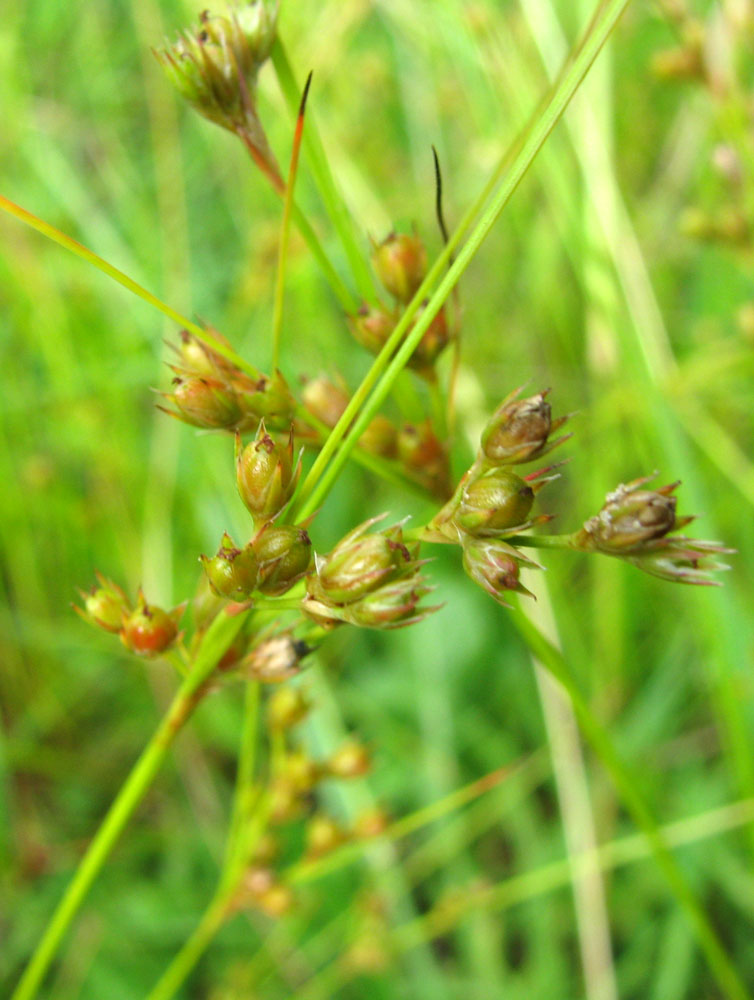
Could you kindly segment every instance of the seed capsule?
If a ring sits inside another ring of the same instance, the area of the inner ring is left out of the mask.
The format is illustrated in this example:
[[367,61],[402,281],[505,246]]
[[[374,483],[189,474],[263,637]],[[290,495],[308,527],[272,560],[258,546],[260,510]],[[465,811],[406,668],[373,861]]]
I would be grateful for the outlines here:
[[259,570],[256,554],[251,543],[242,548],[238,548],[226,532],[222,538],[217,554],[212,558],[202,555],[200,559],[214,593],[230,599],[243,600],[250,597],[257,585]]
[[552,420],[551,408],[546,399],[547,391],[522,400],[516,398],[520,390],[516,390],[505,399],[488,423],[481,437],[481,450],[486,460],[496,465],[525,463],[541,456],[562,442],[565,438],[548,443],[549,435],[566,421],[567,416]]
[[259,571],[257,586],[262,593],[275,596],[283,594],[307,573],[311,565],[312,555],[311,539],[305,529],[291,525],[274,525],[268,522],[251,542],[258,561]]
[[409,302],[425,277],[427,266],[427,256],[425,248],[417,236],[392,232],[386,238],[373,252],[372,262],[379,279],[390,294],[402,302]]
[[300,473],[300,463],[293,469],[293,434],[291,429],[286,446],[279,444],[268,434],[262,420],[255,439],[242,450],[240,434],[236,436],[236,470],[239,495],[247,508],[255,519],[268,520],[280,512],[292,496]]
[[120,637],[125,647],[139,656],[149,657],[158,655],[168,649],[176,639],[178,632],[178,622],[186,605],[181,605],[169,612],[146,602],[143,592],[139,591],[137,605],[133,612],[123,619]]
[[475,537],[487,536],[525,524],[534,500],[534,489],[523,479],[504,466],[472,481],[463,491],[460,502],[453,518],[454,523],[464,532]]

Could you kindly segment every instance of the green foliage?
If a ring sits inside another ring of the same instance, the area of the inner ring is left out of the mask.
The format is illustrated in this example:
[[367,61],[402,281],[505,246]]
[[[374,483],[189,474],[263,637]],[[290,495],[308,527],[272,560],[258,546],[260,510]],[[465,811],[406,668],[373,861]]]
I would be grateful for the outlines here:
[[[640,4],[631,7],[588,79],[461,279],[462,342],[453,482],[471,462],[487,419],[514,386],[548,387],[556,413],[574,413],[568,465],[536,509],[557,512],[557,531],[572,532],[600,509],[607,491],[658,468],[661,483],[679,478],[682,510],[704,512],[697,532],[738,549],[722,590],[673,587],[612,559],[546,550],[533,555],[549,572],[523,577],[538,597],[533,620],[562,650],[593,717],[605,726],[651,813],[667,830],[684,872],[744,982],[754,981],[751,935],[754,837],[754,720],[749,572],[754,546],[750,246],[696,242],[678,229],[684,207],[715,215],[732,195],[714,160],[723,142],[750,155],[745,121],[702,81],[657,80],[651,54],[681,43],[673,24]],[[292,913],[276,923],[253,911],[223,925],[180,996],[302,998],[603,997],[578,942],[609,929],[618,996],[692,1000],[717,989],[678,899],[661,877],[598,756],[584,748],[588,801],[579,800],[580,756],[569,711],[543,683],[510,615],[461,574],[461,550],[447,546],[429,569],[444,609],[409,629],[387,633],[336,631],[324,644],[306,682],[315,707],[300,738],[318,759],[330,757],[354,729],[374,757],[370,778],[326,787],[328,808],[346,827],[378,802],[399,822],[485,775],[506,774],[427,823],[316,879],[302,868]],[[201,552],[215,552],[222,533],[246,541],[250,519],[236,490],[230,437],[200,433],[158,413],[150,387],[166,388],[175,324],[40,236],[3,215],[0,219],[0,356],[4,378],[0,420],[0,699],[4,734],[0,758],[0,899],[0,980],[9,994],[91,836],[171,699],[174,682],[163,662],[139,662],[74,616],[69,606],[96,569],[167,609],[195,591]],[[250,363],[267,372],[281,203],[234,139],[177,105],[148,49],[187,21],[184,3],[135,0],[93,4],[6,0],[0,30],[0,192],[72,235],[182,312],[211,322]],[[364,255],[393,228],[418,227],[432,263],[443,245],[434,223],[433,143],[443,165],[446,213],[452,231],[532,112],[592,12],[588,5],[440,1],[434,4],[306,0],[281,4],[280,31],[298,79],[315,70],[309,108]],[[216,889],[244,715],[241,687],[224,688],[201,706],[92,891],[45,988],[52,1000],[144,997],[197,926]],[[340,375],[354,388],[374,359],[353,341],[342,307],[292,229],[279,367],[290,378]],[[349,465],[309,530],[318,552],[328,552],[355,525],[386,510],[424,525],[439,506]],[[346,283],[352,264],[311,182],[317,167],[305,144],[295,198]],[[594,827],[606,906],[575,913],[568,855],[589,845],[573,833]],[[289,152],[293,122],[269,64],[259,74],[258,110],[280,163]],[[431,387],[407,372],[385,412],[428,411]],[[701,20],[723,17],[715,5],[700,3]],[[751,173],[746,171],[741,203],[751,210]]]

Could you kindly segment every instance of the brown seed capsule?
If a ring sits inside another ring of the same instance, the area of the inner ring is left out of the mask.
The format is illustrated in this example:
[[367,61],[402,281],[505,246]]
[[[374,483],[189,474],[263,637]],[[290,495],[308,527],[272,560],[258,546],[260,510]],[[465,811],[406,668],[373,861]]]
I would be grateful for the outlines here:
[[174,392],[163,396],[174,403],[179,412],[165,411],[191,425],[206,429],[229,429],[235,427],[241,418],[242,412],[238,399],[233,391],[224,381],[208,376],[187,376],[173,379]]
[[174,642],[178,634],[178,622],[185,608],[185,604],[181,605],[169,612],[147,602],[141,589],[138,595],[137,605],[133,612],[124,618],[120,632],[120,638],[127,649],[140,656],[151,657],[165,652]]
[[300,673],[302,659],[312,650],[303,642],[294,640],[290,635],[281,635],[271,637],[254,646],[248,653],[240,665],[240,671],[244,676],[265,683],[279,683]]
[[548,444],[549,435],[563,424],[567,418],[563,417],[553,422],[550,405],[546,400],[547,390],[525,399],[516,399],[519,389],[505,399],[488,423],[481,437],[481,450],[486,460],[496,465],[525,463],[541,456],[563,441],[564,437]]
[[417,236],[392,232],[386,238],[373,252],[372,262],[379,279],[390,294],[402,302],[409,302],[425,277],[427,266],[427,256],[425,248]]
[[350,324],[351,330],[355,339],[370,352],[375,355],[379,353],[395,327],[397,320],[395,314],[381,307],[362,306],[355,316],[351,317]]
[[322,375],[306,382],[302,392],[302,401],[307,410],[315,417],[329,428],[334,428],[338,421],[348,405],[349,397],[343,387],[336,384]]

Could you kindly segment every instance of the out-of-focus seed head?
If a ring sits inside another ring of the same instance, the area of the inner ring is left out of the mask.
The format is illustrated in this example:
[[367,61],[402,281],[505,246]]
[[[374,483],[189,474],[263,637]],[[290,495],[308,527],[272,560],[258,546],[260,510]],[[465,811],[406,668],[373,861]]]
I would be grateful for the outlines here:
[[396,324],[397,320],[395,313],[387,310],[382,307],[371,307],[364,304],[355,315],[350,318],[350,327],[354,337],[360,344],[373,354],[378,354],[388,339]]
[[341,826],[331,817],[325,814],[317,813],[310,818],[306,826],[306,850],[309,857],[314,858],[321,857],[337,848],[346,841],[347,835]]
[[302,816],[306,808],[306,800],[291,783],[277,777],[270,786],[270,822],[277,825],[289,823]]
[[295,897],[290,887],[282,883],[277,882],[258,898],[257,903],[260,909],[268,916],[275,919],[286,915],[294,905]]
[[338,748],[326,762],[325,767],[330,777],[345,779],[360,777],[368,773],[371,767],[371,756],[364,745],[353,740],[349,740]]
[[[408,361],[409,366],[430,381],[434,381],[435,377],[434,364],[450,341],[451,335],[444,307],[437,312]],[[426,306],[426,300],[416,314],[412,327],[419,319]]]
[[310,702],[299,688],[288,685],[275,691],[268,701],[267,710],[268,721],[273,728],[280,729],[289,729],[301,722],[310,711]]
[[185,603],[167,612],[155,605],[148,604],[141,589],[138,595],[136,608],[123,618],[119,635],[125,647],[137,655],[147,657],[157,656],[170,648],[178,637],[178,624],[185,608]]
[[276,34],[278,11],[278,0],[250,0],[234,10],[235,19],[246,41],[255,64],[259,66],[268,59]]
[[74,605],[74,610],[89,623],[109,632],[116,633],[120,631],[124,616],[128,616],[131,611],[131,605],[124,591],[112,581],[97,573],[98,586],[94,586],[87,592],[78,590],[84,605],[83,609]]
[[501,467],[471,481],[463,490],[458,507],[453,518],[455,525],[463,532],[474,537],[494,536],[506,531],[519,530],[526,522],[534,501],[535,492],[530,484],[506,467]]
[[466,537],[463,543],[463,563],[464,569],[471,579],[480,586],[502,606],[509,607],[503,596],[506,591],[513,591],[532,596],[520,581],[520,567],[522,563],[535,568],[538,565],[521,554],[519,550],[498,539],[478,539]]
[[293,433],[291,428],[287,444],[279,444],[268,434],[262,421],[259,427],[255,440],[242,449],[240,435],[236,435],[236,470],[238,490],[242,500],[255,520],[269,520],[281,511],[291,498],[300,474],[300,462],[293,468]]
[[358,838],[369,838],[378,836],[385,832],[390,822],[390,818],[384,810],[379,807],[373,807],[359,813],[353,827],[353,835]]
[[280,844],[278,840],[272,833],[268,831],[261,836],[254,847],[252,857],[252,863],[256,866],[266,867],[272,864],[276,860],[280,853]]
[[177,407],[177,412],[160,407],[164,412],[193,426],[205,429],[234,429],[242,417],[242,411],[236,394],[226,383],[214,377],[189,375],[185,377],[178,376],[173,379],[174,389],[172,393],[162,393],[165,398]]
[[391,232],[381,244],[376,247],[372,255],[372,262],[379,279],[388,292],[401,302],[409,302],[425,277],[427,270],[427,254],[424,245],[416,235],[402,234]]
[[405,424],[398,433],[397,445],[398,457],[408,473],[430,492],[441,499],[446,499],[452,491],[450,479],[450,466],[447,450],[435,433],[429,420],[417,425]]
[[221,596],[234,600],[244,600],[251,596],[257,585],[259,569],[256,553],[251,542],[242,548],[238,548],[226,532],[222,538],[217,554],[213,557],[199,556],[213,592]]
[[398,431],[388,418],[378,413],[367,426],[359,441],[359,446],[370,453],[378,455],[388,459],[394,459],[397,453],[397,445]]
[[349,397],[342,385],[336,384],[324,376],[320,376],[305,383],[302,393],[302,402],[306,409],[315,417],[329,428],[334,428],[338,421],[348,405]]
[[505,399],[486,426],[481,438],[481,451],[487,461],[495,465],[524,463],[540,457],[565,440],[566,436],[549,443],[549,435],[566,421],[567,416],[552,421],[551,408],[546,400],[547,390],[525,399],[516,399],[521,390],[517,389]]
[[308,573],[312,559],[312,548],[309,536],[305,529],[292,525],[276,525],[267,522],[253,539],[251,544],[258,560],[259,572],[257,587],[264,594],[275,596],[283,594]]
[[175,43],[154,53],[170,81],[184,98],[201,114],[212,122],[232,131],[244,128],[253,130],[260,128],[256,114],[256,84],[259,68],[268,56],[275,34],[278,4],[258,0],[232,10],[228,16],[213,15],[206,11],[200,17],[200,24],[197,30],[185,32]]
[[294,639],[289,635],[281,635],[271,637],[257,644],[247,654],[240,665],[240,671],[244,676],[265,683],[279,683],[300,673],[302,660],[311,650],[305,643]]
[[692,519],[686,518],[679,521],[676,517],[676,499],[672,494],[679,484],[675,482],[653,491],[641,488],[650,480],[645,477],[617,487],[608,495],[601,511],[585,523],[579,535],[583,548],[618,554],[640,549],[653,539],[661,538]]
[[312,790],[322,776],[322,767],[310,757],[304,749],[297,749],[289,752],[282,763],[281,768],[281,773],[283,780],[290,784],[299,794],[306,794]]
[[347,604],[358,600],[366,594],[374,591],[389,580],[413,571],[415,563],[409,550],[403,542],[401,525],[395,525],[382,531],[371,533],[366,532],[381,518],[372,518],[348,533],[328,555],[316,558],[317,576],[312,579],[310,588],[318,599],[337,604]]

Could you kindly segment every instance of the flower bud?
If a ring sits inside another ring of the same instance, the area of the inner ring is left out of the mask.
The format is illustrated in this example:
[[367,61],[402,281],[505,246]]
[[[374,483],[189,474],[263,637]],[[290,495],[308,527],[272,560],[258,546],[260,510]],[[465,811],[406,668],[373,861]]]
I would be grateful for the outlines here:
[[417,575],[389,583],[358,601],[337,611],[337,615],[341,620],[360,627],[383,629],[393,629],[403,627],[420,622],[440,606],[418,609],[419,601],[432,589],[421,584],[422,578]]
[[262,420],[255,439],[242,450],[240,434],[236,434],[236,468],[238,491],[245,505],[255,519],[268,520],[280,512],[291,498],[300,474],[300,461],[294,472],[293,463],[293,434],[291,429],[287,445],[278,445],[268,433]]
[[417,236],[392,232],[386,238],[373,252],[372,262],[379,279],[390,294],[402,302],[409,302],[423,280],[427,270],[427,256],[425,248]]
[[589,519],[576,537],[578,547],[616,554],[627,553],[644,547],[648,542],[661,537],[689,522],[692,518],[676,519],[676,498],[671,495],[679,484],[674,482],[654,491],[640,489],[650,479],[646,477],[619,486],[607,496],[605,504],[599,514]]
[[366,451],[390,459],[396,458],[397,450],[397,444],[398,432],[396,427],[391,423],[389,419],[378,413],[367,426],[358,443]]
[[365,522],[347,534],[326,557],[317,557],[317,578],[311,582],[316,594],[322,601],[340,604],[352,603],[368,593],[374,591],[390,579],[409,571],[413,565],[411,554],[402,541],[402,530],[400,524],[373,534],[365,533],[378,519],[373,518]]
[[278,825],[291,822],[299,818],[305,811],[305,800],[290,783],[282,779],[275,779],[270,786],[270,822]]
[[350,326],[355,339],[370,352],[375,355],[379,353],[391,334],[397,322],[395,314],[381,307],[370,307],[365,305],[361,307],[355,316],[351,317]]
[[277,0],[249,0],[234,11],[235,19],[244,37],[252,59],[258,68],[268,57],[275,39],[278,13],[278,5]]
[[257,586],[262,593],[274,596],[283,594],[307,573],[311,564],[312,552],[311,541],[305,529],[291,525],[277,525],[267,522],[251,542],[259,564],[259,574]]
[[434,432],[430,420],[417,425],[407,424],[402,427],[398,434],[397,444],[398,456],[408,473],[430,492],[441,499],[447,498],[451,494],[450,471],[447,450]]
[[502,467],[471,481],[462,491],[460,502],[453,517],[454,524],[463,531],[475,537],[490,536],[522,526],[526,522],[533,504],[535,492],[530,484],[507,468]]
[[311,817],[306,826],[306,835],[307,853],[310,858],[321,857],[337,848],[347,839],[347,835],[340,825],[332,818],[324,814],[319,813]]
[[304,719],[310,710],[310,703],[299,688],[288,685],[275,691],[269,700],[267,708],[268,721],[273,728],[282,729],[289,729],[296,725]]
[[[442,307],[432,320],[410,358],[408,364],[412,368],[431,381],[435,379],[434,366],[436,361],[449,342],[451,338],[444,307]],[[417,312],[413,325],[417,322],[426,306],[426,300]]]
[[353,829],[353,833],[355,837],[365,839],[378,836],[385,832],[391,820],[382,808],[374,807],[361,812],[357,817]]
[[355,741],[349,741],[341,745],[338,749],[328,760],[325,765],[327,773],[334,778],[348,779],[363,776],[368,773],[371,767],[371,758],[366,748],[361,744]]
[[263,419],[274,429],[289,429],[296,410],[296,403],[284,378],[280,372],[276,372],[271,376],[261,375],[255,379],[235,369],[231,384],[243,413],[244,417],[238,429],[245,430],[257,428],[259,421]]
[[257,903],[260,909],[268,916],[272,918],[280,918],[289,912],[293,905],[295,900],[294,894],[290,887],[281,883],[277,882],[258,898]]
[[302,392],[302,401],[304,406],[315,417],[329,428],[334,428],[348,405],[349,397],[341,385],[337,385],[322,375],[306,382]]
[[514,591],[533,596],[520,582],[519,571],[521,562],[533,567],[537,565],[511,546],[500,540],[475,539],[468,537],[463,542],[463,563],[464,569],[471,579],[480,586],[503,607],[510,607],[502,596],[505,591]]
[[249,652],[240,665],[240,669],[244,676],[265,683],[279,683],[296,675],[301,671],[301,660],[312,650],[303,642],[294,640],[290,635],[279,635],[267,639],[258,644]]
[[224,382],[212,377],[198,376],[179,377],[173,378],[174,392],[161,394],[178,408],[178,413],[159,407],[164,411],[190,425],[206,429],[227,429],[234,428],[243,415],[237,396]]
[[550,404],[545,399],[548,390],[523,400],[516,399],[521,389],[517,389],[505,399],[486,426],[481,438],[481,449],[484,456],[490,463],[497,465],[525,463],[541,456],[565,440],[565,436],[552,443],[548,443],[549,434],[564,424],[567,416],[552,421]]
[[200,559],[212,589],[218,595],[235,600],[243,600],[248,598],[256,588],[259,570],[257,558],[251,542],[241,549],[237,548],[229,535],[224,533],[217,554],[212,558],[202,555]]
[[123,618],[120,634],[121,640],[126,648],[138,655],[148,657],[155,656],[165,651],[173,644],[178,634],[178,623],[185,608],[185,603],[168,612],[154,605],[147,604],[143,593],[140,589],[136,608],[128,615]]
[[83,618],[91,624],[112,633],[118,633],[122,626],[123,618],[131,613],[131,605],[123,590],[112,581],[97,573],[99,586],[93,586],[89,592],[78,590],[84,604],[84,609],[74,606],[74,610]]
[[300,794],[305,794],[311,791],[322,775],[320,765],[315,761],[301,748],[290,752],[284,759],[281,770],[282,779]]

